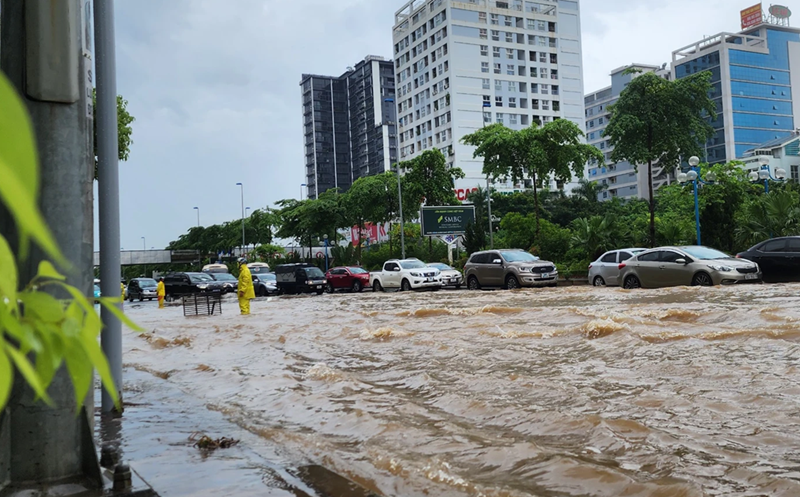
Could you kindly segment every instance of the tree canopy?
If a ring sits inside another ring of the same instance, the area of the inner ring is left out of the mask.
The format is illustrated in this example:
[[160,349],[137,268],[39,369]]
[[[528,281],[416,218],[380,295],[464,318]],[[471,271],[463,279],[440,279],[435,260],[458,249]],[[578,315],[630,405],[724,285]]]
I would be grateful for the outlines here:
[[[131,145],[133,144],[132,135],[132,123],[135,122],[135,118],[127,110],[128,101],[124,99],[121,95],[117,95],[116,104],[117,102],[118,132],[118,159],[121,161],[127,161],[129,157]],[[97,143],[96,90],[93,90],[92,98],[93,108],[94,157],[97,158]],[[95,179],[97,179],[97,167],[95,158]]]

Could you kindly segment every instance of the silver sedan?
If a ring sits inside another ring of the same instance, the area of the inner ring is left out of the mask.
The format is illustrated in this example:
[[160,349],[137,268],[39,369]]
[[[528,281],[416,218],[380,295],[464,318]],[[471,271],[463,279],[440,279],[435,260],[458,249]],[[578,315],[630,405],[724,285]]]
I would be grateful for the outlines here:
[[673,287],[677,286],[713,286],[723,284],[758,283],[762,281],[762,274],[758,265],[747,260],[737,259],[717,250],[701,246],[687,246],[683,247],[664,247],[646,251],[619,265],[624,289]]
[[589,283],[594,286],[620,286],[621,282],[619,278],[620,274],[619,265],[647,249],[639,248],[629,248],[619,250],[611,251],[604,254],[589,266]]

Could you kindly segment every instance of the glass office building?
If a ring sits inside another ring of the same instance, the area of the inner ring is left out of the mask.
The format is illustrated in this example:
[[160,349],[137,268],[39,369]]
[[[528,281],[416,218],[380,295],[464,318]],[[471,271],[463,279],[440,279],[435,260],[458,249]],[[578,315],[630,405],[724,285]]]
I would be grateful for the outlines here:
[[712,72],[712,96],[716,104],[717,117],[711,123],[716,132],[705,146],[705,154],[709,163],[727,162],[743,156],[745,152],[761,144],[790,136],[796,127],[795,115],[800,116],[800,100],[793,98],[792,87],[800,89],[800,29],[768,24],[761,25],[738,34],[722,33],[673,52],[673,76],[679,79],[707,70]]

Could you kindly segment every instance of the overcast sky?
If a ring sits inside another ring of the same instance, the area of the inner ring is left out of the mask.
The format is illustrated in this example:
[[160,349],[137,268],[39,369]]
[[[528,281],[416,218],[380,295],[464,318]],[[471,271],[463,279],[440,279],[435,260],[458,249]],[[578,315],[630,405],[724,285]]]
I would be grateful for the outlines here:
[[[129,110],[135,117],[131,158],[120,166],[122,248],[141,249],[145,236],[147,248],[162,248],[196,224],[195,206],[199,207],[203,226],[241,217],[239,181],[244,183],[245,205],[254,209],[270,206],[282,198],[299,198],[304,177],[300,80],[302,73],[339,75],[369,54],[391,58],[394,12],[404,4],[398,0],[124,0],[116,2],[118,90],[129,102]],[[609,71],[632,62],[659,64],[671,61],[671,52],[711,34],[739,29],[739,11],[755,2],[744,0],[581,0],[585,91],[590,92],[609,85]]]

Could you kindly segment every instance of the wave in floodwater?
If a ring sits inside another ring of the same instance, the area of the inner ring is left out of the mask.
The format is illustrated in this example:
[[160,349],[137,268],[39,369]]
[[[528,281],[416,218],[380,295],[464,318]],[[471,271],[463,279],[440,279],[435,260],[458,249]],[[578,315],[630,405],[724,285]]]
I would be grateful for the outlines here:
[[166,379],[259,436],[280,443],[291,457],[330,468],[385,496],[657,496],[800,495],[800,285],[763,286],[629,291],[605,288],[573,288],[503,292],[373,293],[254,301],[252,316],[226,315],[186,320],[177,307],[161,311],[151,305],[130,305],[127,312],[149,333],[125,336],[126,363]]

